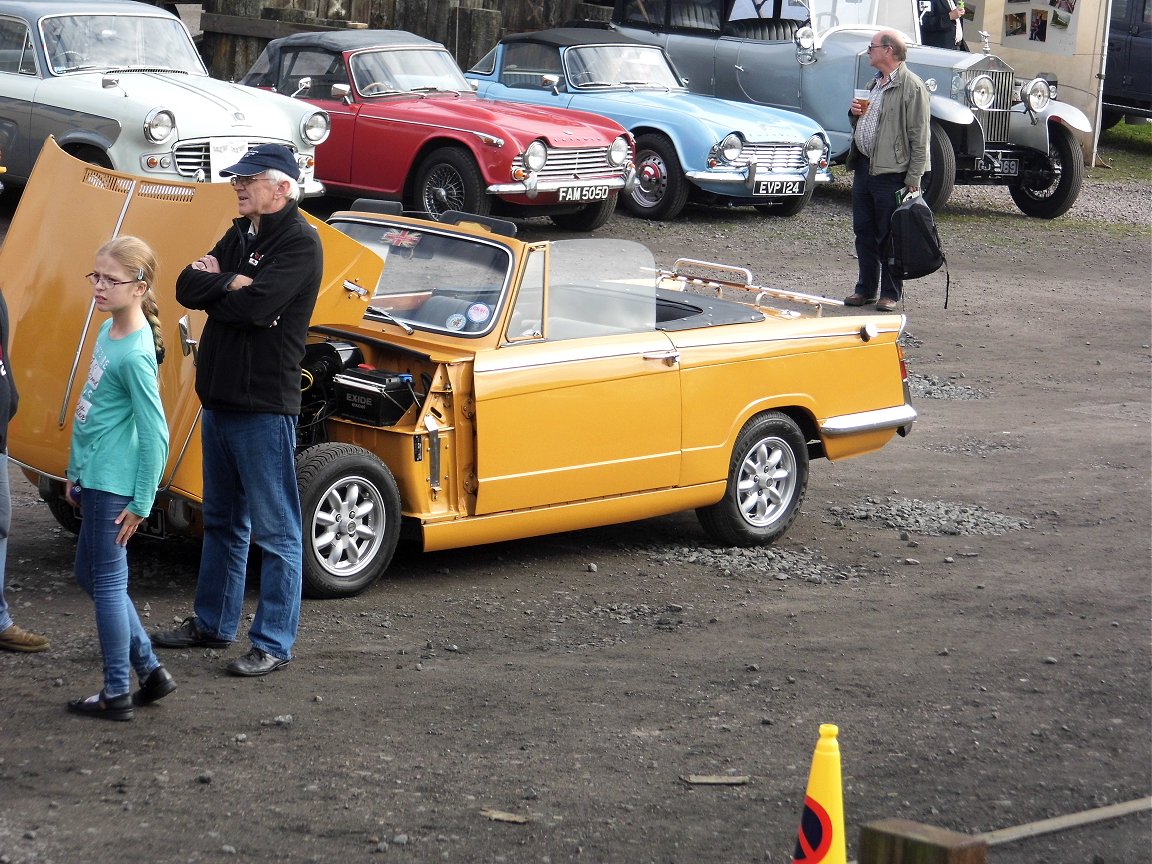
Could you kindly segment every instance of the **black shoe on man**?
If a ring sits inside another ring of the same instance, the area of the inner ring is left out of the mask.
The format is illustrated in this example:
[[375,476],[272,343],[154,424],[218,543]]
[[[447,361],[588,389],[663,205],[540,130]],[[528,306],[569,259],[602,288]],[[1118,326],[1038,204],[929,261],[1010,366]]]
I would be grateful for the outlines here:
[[275,657],[254,646],[246,654],[230,662],[226,668],[230,674],[246,677],[256,677],[266,675],[288,664],[291,658],[283,659]]
[[231,644],[231,640],[226,640],[198,628],[195,616],[188,616],[178,627],[168,630],[155,631],[150,638],[153,645],[166,648],[195,648],[199,647],[220,649],[226,648]]

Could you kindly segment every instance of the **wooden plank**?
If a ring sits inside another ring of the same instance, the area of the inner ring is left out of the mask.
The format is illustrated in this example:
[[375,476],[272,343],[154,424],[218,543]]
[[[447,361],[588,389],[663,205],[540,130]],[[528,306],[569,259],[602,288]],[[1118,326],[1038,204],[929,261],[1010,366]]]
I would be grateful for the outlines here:
[[987,864],[987,843],[981,837],[962,834],[945,829],[901,819],[886,819],[866,824],[861,828],[858,859],[861,864],[905,864],[910,861],[919,864]]
[[1152,795],[1143,798],[1043,820],[984,833],[980,835],[990,846],[1045,834],[1132,814],[1152,809]]
[[305,30],[314,31],[342,29],[337,27],[318,24],[293,23],[235,16],[222,15],[214,13],[203,13],[201,17],[201,29],[207,34],[221,34],[233,36],[252,37],[269,40]]

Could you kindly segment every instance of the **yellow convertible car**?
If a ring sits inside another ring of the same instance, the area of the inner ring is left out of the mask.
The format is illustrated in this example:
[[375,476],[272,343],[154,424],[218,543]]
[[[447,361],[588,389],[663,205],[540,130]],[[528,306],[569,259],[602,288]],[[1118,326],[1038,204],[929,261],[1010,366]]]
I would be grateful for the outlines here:
[[[801,508],[812,458],[838,459],[874,451],[915,422],[898,338],[905,321],[900,315],[821,316],[825,300],[756,286],[747,271],[687,259],[660,270],[646,246],[604,238],[523,243],[508,222],[450,212],[433,221],[392,213],[378,202],[365,202],[318,225],[325,247],[325,276],[303,369],[297,467],[304,517],[305,590],[312,596],[343,596],[361,592],[386,570],[401,535],[433,551],[634,520],[694,508],[707,535],[722,545],[770,544],[787,530]],[[192,383],[201,313],[185,311],[174,301],[174,277],[221,234],[236,210],[231,192],[215,184],[158,183],[82,163],[47,145],[16,212],[0,255],[22,406],[10,430],[10,451],[62,524],[74,528],[76,516],[62,498],[71,417],[98,324],[83,275],[98,244],[116,233],[142,235],[160,254],[159,295],[169,353],[161,368],[161,390],[171,432],[171,453],[149,528],[155,535],[198,533],[201,495],[199,409]],[[44,225],[67,225],[69,230],[44,235]]]

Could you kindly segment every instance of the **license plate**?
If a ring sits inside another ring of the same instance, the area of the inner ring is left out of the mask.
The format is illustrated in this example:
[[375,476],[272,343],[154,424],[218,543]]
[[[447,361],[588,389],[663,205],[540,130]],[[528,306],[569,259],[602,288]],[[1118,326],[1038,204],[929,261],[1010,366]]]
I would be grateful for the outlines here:
[[1007,176],[1019,176],[1019,159],[1002,159],[994,164],[994,173],[998,175]]
[[219,177],[219,171],[230,167],[238,162],[249,150],[249,143],[246,139],[228,138],[221,139],[211,139],[209,145],[209,154],[211,175],[209,179],[213,182],[227,182],[228,178]]
[[801,195],[804,191],[804,181],[800,180],[785,181],[781,180],[774,180],[770,181],[757,181],[754,186],[753,195],[776,196]]
[[561,202],[582,202],[599,201],[607,199],[609,195],[609,187],[605,186],[592,186],[561,188],[557,199]]

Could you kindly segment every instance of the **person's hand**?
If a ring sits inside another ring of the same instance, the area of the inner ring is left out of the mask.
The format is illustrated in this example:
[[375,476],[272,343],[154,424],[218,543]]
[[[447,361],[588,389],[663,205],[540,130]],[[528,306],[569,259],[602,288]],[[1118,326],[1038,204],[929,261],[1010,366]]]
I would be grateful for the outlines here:
[[136,532],[139,526],[143,521],[143,517],[133,513],[126,508],[121,513],[114,521],[121,527],[116,539],[116,544],[120,546],[126,546],[128,541]]
[[229,284],[227,288],[228,291],[237,291],[252,284],[253,280],[251,277],[239,274],[237,274]]
[[905,190],[905,194],[908,195],[919,192],[920,187],[912,185],[906,185]]
[[221,271],[218,260],[213,255],[205,255],[195,261],[190,265],[193,269],[213,273],[220,273]]
[[857,117],[861,116],[865,112],[864,103],[860,100],[854,98],[851,103],[849,111],[850,115]]

